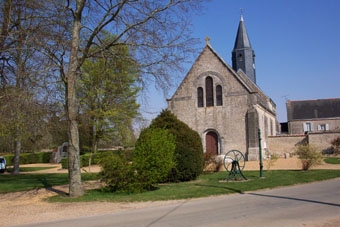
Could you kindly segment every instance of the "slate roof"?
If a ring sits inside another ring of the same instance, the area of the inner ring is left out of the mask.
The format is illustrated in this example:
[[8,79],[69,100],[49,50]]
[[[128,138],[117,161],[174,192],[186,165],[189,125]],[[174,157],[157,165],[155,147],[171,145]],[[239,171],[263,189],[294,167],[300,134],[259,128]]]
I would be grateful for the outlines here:
[[335,98],[333,99],[321,99],[313,100],[291,101],[287,101],[286,105],[287,109],[287,113],[288,121],[308,119],[333,118],[340,118],[340,98]]
[[234,46],[234,50],[236,49],[251,48],[251,46],[246,29],[244,23],[243,17],[241,15],[241,19],[239,25],[235,42]]

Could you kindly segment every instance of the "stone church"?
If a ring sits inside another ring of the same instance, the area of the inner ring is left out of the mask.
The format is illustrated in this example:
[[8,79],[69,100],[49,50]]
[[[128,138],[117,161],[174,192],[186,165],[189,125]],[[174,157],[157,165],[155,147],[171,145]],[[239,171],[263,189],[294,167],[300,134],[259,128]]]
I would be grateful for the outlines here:
[[[225,62],[212,47],[209,42],[209,38],[206,38],[206,44],[202,51],[181,83],[171,98],[167,100],[168,104],[168,109],[200,135],[205,152],[211,152],[217,155],[222,155],[231,150],[235,149],[241,151],[245,156],[246,160],[259,160],[259,144],[260,141],[263,155],[267,147],[268,136],[276,135],[276,105],[270,98],[263,93],[256,83],[255,62],[255,53],[251,46],[244,23],[243,17],[241,16],[236,37],[234,48],[232,51],[232,67]],[[261,134],[261,140],[258,139]]]

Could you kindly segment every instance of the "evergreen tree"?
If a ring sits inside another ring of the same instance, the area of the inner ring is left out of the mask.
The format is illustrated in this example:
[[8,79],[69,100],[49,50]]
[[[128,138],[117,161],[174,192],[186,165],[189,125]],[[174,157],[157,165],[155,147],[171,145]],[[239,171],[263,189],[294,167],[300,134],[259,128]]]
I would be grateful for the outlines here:
[[170,181],[189,181],[195,179],[202,173],[203,167],[203,148],[199,134],[183,122],[178,119],[175,115],[168,110],[164,110],[151,122],[150,127],[153,128],[161,128],[166,129],[175,136],[176,140],[175,158],[176,166],[169,174],[168,179]]

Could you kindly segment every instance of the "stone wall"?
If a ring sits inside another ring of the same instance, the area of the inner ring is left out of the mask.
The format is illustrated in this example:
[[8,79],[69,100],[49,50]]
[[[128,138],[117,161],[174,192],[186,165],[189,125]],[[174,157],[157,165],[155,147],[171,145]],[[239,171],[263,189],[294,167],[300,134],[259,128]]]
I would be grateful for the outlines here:
[[292,135],[276,136],[272,136],[268,137],[268,148],[270,153],[272,153],[276,154],[280,156],[285,156],[285,154],[294,152],[297,145],[307,142],[312,145],[313,145],[318,148],[318,150],[322,151],[324,152],[329,150],[331,146],[331,141],[338,137],[340,137],[340,132],[324,132],[322,133],[311,133],[304,135]]
[[340,132],[324,132],[322,133],[309,133],[308,136],[309,143],[314,145],[319,149],[325,152],[329,151],[331,147],[331,142],[338,137],[340,137]]
[[297,145],[301,144],[306,141],[308,139],[306,135],[284,135],[282,136],[269,136],[268,139],[268,149],[271,154],[275,154],[283,157],[286,154],[295,152],[295,149]]

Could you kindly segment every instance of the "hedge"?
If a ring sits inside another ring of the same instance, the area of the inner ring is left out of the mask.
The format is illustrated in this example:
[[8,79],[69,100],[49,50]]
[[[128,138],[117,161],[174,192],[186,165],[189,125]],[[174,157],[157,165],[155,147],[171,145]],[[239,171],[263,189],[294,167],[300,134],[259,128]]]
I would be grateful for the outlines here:
[[[26,164],[43,163],[50,163],[50,157],[52,152],[39,152],[37,153],[24,153],[20,154],[20,164]],[[6,160],[7,166],[13,166],[14,156],[14,154],[9,154],[5,155],[2,156],[4,156]]]
[[[80,156],[80,167],[84,167],[89,166],[90,153],[86,153],[86,154]],[[95,153],[94,155],[93,153],[91,164],[94,165],[98,164],[99,159],[99,155],[102,153]],[[68,158],[64,158],[61,160],[62,168],[63,169],[68,169]]]

